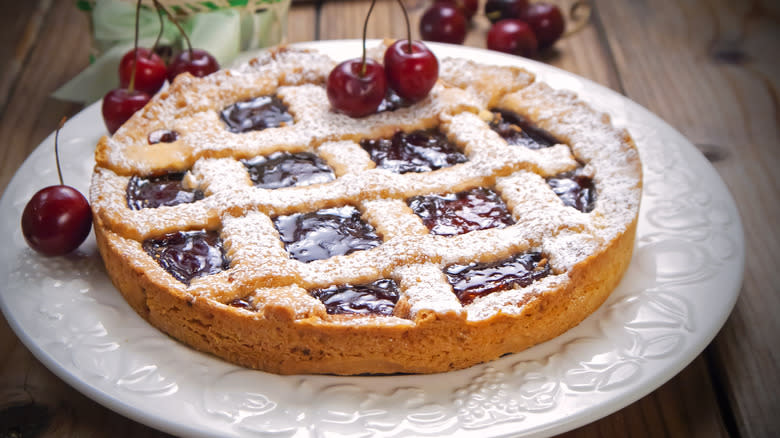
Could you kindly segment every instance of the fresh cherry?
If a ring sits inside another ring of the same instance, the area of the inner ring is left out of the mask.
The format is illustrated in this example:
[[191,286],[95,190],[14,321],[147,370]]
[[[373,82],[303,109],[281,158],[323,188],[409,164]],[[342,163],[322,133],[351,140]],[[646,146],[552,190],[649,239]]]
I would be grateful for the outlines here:
[[517,55],[527,57],[531,57],[535,55],[538,47],[536,38],[530,26],[522,20],[516,19],[506,19],[496,22],[490,29],[487,36],[487,46],[489,49]]
[[21,221],[22,231],[27,244],[36,251],[47,256],[54,256],[66,254],[74,250],[85,240],[91,229],[92,217],[91,211],[87,201],[83,195],[74,188],[64,185],[54,185],[42,189],[35,193],[24,209]]
[[182,73],[187,72],[197,77],[204,77],[219,70],[219,64],[215,58],[205,50],[197,49],[185,50],[177,54],[172,60],[168,66],[168,80],[172,82],[175,77]]
[[55,135],[55,153],[60,184],[47,187],[35,193],[23,210],[21,221],[22,233],[28,245],[34,250],[46,256],[53,256],[66,254],[76,249],[86,238],[90,232],[92,221],[92,213],[86,198],[74,188],[63,184],[59,162],[58,147],[58,134],[65,121],[64,117]]
[[387,89],[387,85],[385,71],[381,64],[369,58],[356,58],[339,63],[329,74],[326,88],[329,101],[336,110],[352,117],[362,117],[375,112],[385,96]]
[[118,88],[110,91],[104,96],[101,109],[105,124],[110,134],[114,134],[136,111],[144,107],[152,97],[148,94],[139,90],[133,90],[122,88]]
[[465,15],[458,9],[449,4],[441,3],[435,3],[426,10],[423,15],[420,22],[420,34],[424,40],[455,44],[462,44],[466,37],[467,25],[467,21]]
[[530,4],[523,12],[520,18],[527,22],[533,30],[537,39],[539,48],[542,49],[552,46],[562,35],[565,28],[565,24],[563,16],[559,8],[555,5],[542,2]]
[[520,18],[528,5],[528,0],[487,0],[484,8],[486,17],[493,23],[495,23],[503,19],[512,18]]
[[464,15],[469,22],[476,13],[479,7],[479,0],[436,0],[436,3],[442,3],[449,4],[459,9]]
[[135,88],[151,95],[155,94],[162,86],[165,82],[167,73],[165,64],[157,54],[146,48],[140,48],[131,50],[124,55],[121,60],[119,66],[120,88],[128,88],[133,74],[133,69],[136,68],[135,75]]
[[168,18],[178,29],[186,44],[186,49],[174,56],[168,65],[167,76],[169,81],[172,82],[176,76],[182,73],[187,72],[197,77],[203,77],[215,72],[220,68],[218,61],[210,54],[206,51],[201,49],[194,49],[187,34],[178,21],[158,0],[153,0],[156,9],[163,12]]
[[384,55],[384,65],[389,86],[395,91],[398,96],[411,102],[416,102],[426,97],[438,79],[438,61],[434,54],[420,41],[412,41],[410,45],[407,39],[397,41],[388,47]]
[[[110,91],[104,96],[101,109],[105,124],[110,134],[114,134],[119,127],[123,124],[139,109],[143,107],[151,98],[150,94],[137,88],[136,83],[143,75],[138,74],[140,62],[140,55],[138,63],[134,62],[136,53],[138,56],[142,53],[139,49],[138,44],[138,37],[139,17],[141,4],[141,0],[138,0],[136,7],[135,36],[134,49],[123,57],[123,61],[130,55],[128,82],[125,88],[121,87]],[[123,73],[124,67],[120,65],[120,80]],[[145,54],[151,54],[147,50]]]

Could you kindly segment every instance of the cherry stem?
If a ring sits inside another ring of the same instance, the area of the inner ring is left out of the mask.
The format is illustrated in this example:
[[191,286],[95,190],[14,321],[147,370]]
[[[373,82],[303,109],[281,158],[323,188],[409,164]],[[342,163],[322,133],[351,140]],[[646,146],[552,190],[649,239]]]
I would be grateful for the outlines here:
[[58,150],[58,138],[60,131],[63,127],[68,117],[63,117],[61,120],[55,133],[54,145],[55,151],[56,166],[60,185],[64,185],[61,169]]
[[151,51],[154,53],[157,49],[159,43],[163,34],[164,30],[164,21],[163,16],[160,12],[158,8],[156,6],[156,0],[155,3],[155,11],[157,14],[159,19],[160,25],[160,29],[158,33],[157,37],[152,47]]
[[581,31],[589,22],[592,11],[592,6],[588,0],[579,0],[573,3],[569,11],[569,16],[574,25],[571,29],[566,31],[562,38],[567,38]]
[[403,12],[406,24],[407,30],[407,38],[408,42],[407,49],[407,53],[411,54],[413,52],[412,47],[411,29],[410,22],[407,10],[402,0],[397,0]]
[[485,16],[492,22],[496,19],[500,17],[501,13],[500,11],[494,11],[490,13],[486,13]]
[[171,22],[176,26],[180,33],[183,37],[186,43],[191,59],[193,58],[192,47],[191,41],[189,40],[188,36],[178,21],[158,0],[153,0],[155,7],[164,12]]
[[367,29],[369,18],[372,12],[376,2],[376,0],[372,0],[370,7],[365,19],[364,24],[362,40],[362,58],[360,74],[361,77],[365,75],[366,71],[366,60],[367,54],[366,47]]
[[128,92],[132,93],[134,89],[134,84],[138,62],[138,49],[139,27],[141,0],[138,0],[136,8],[135,22],[134,45],[134,62],[128,87]]

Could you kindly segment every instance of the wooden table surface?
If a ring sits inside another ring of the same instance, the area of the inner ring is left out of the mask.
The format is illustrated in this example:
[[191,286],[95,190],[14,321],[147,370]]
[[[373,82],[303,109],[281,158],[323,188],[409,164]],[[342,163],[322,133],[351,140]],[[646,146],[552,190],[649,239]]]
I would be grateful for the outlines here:
[[[574,437],[716,437],[772,437],[780,433],[780,355],[777,340],[780,330],[780,268],[780,235],[776,229],[780,213],[780,143],[778,134],[780,70],[780,2],[769,0],[737,2],[730,0],[593,0],[593,14],[586,28],[560,43],[542,60],[618,91],[662,117],[701,149],[727,184],[741,212],[747,249],[744,281],[736,307],[721,331],[707,349],[678,375],[647,396],[609,416],[564,435]],[[49,94],[87,66],[91,35],[86,14],[77,10],[73,1],[2,1],[0,7],[0,194],[27,155],[54,129],[62,116],[76,114],[82,106],[52,99]],[[37,362],[0,316],[0,437],[158,437],[167,435],[120,416],[75,391]],[[369,1],[326,1],[294,4],[289,15],[288,42],[359,37]],[[404,37],[404,23],[400,10],[392,1],[380,0],[367,32],[370,38]],[[489,22],[478,16],[465,44],[483,48]],[[426,0],[409,1],[414,33]]]

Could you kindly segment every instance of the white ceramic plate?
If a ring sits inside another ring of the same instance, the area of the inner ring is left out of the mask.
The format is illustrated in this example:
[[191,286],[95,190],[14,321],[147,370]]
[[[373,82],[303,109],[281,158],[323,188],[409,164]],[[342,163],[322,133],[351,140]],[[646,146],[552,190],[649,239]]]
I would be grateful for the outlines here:
[[[9,324],[35,356],[57,375],[88,396],[127,417],[173,434],[195,437],[283,436],[288,437],[365,436],[544,436],[569,430],[607,415],[646,395],[676,374],[703,350],[721,327],[735,303],[741,283],[744,261],[744,243],[739,215],[723,181],[690,142],[656,116],[622,96],[575,75],[539,63],[484,50],[431,44],[438,56],[457,56],[495,64],[513,64],[527,67],[555,88],[571,89],[596,108],[610,113],[616,125],[628,128],[640,149],[644,173],[644,190],[634,257],[625,277],[608,301],[582,324],[554,340],[486,364],[447,374],[374,377],[280,376],[240,368],[187,348],[151,327],[131,310],[106,276],[92,236],[74,256],[43,259],[25,246],[19,224],[21,211],[33,192],[56,181],[52,134],[24,162],[0,201],[0,234],[8,240],[0,258],[0,304]],[[95,143],[105,132],[97,103],[70,120],[60,135],[65,181],[87,193]],[[333,41],[306,44],[339,59],[360,56],[359,41]]]

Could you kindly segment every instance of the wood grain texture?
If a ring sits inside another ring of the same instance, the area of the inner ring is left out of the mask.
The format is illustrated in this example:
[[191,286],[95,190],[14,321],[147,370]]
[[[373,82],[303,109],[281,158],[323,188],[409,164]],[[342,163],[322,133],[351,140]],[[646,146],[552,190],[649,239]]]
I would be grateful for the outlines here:
[[[363,30],[363,24],[370,5],[370,1],[331,1],[323,3],[319,20],[320,26],[320,40],[343,39],[361,39]],[[402,11],[395,1],[382,0],[377,2],[371,14],[368,24],[366,35],[368,39],[377,38],[402,38],[406,36],[406,26]],[[413,38],[417,38],[418,33],[413,25]],[[356,53],[354,57],[359,57],[361,53]]]
[[[31,46],[32,48],[9,94],[11,99],[3,111],[0,123],[0,137],[6,147],[0,148],[0,193],[4,190],[13,173],[34,148],[55,129],[63,116],[71,116],[81,109],[82,106],[55,100],[49,97],[52,92],[87,66],[90,43],[90,38],[86,16],[75,8],[70,2],[53,2],[41,25],[45,29]],[[56,180],[40,182],[44,184],[55,184]],[[4,15],[4,21],[16,18]]]
[[778,132],[778,88],[780,84],[780,63],[777,50],[780,39],[779,14],[772,2],[690,1],[659,0],[651,2],[626,2],[618,0],[598,0],[597,5],[602,21],[610,23],[605,32],[627,95],[668,121],[695,143],[716,151],[719,159],[713,164],[730,189],[742,214],[747,251],[745,275],[740,297],[734,311],[713,345],[715,373],[721,374],[740,437],[771,437],[780,430],[780,353],[776,347],[780,328],[777,257],[780,252],[780,236],[776,226],[780,213],[780,136]]
[[40,33],[43,18],[51,7],[51,0],[41,0],[37,1],[7,2],[3,6],[4,17],[0,29],[0,40],[7,43],[0,46],[0,63],[3,67],[0,77],[0,114],[2,114],[9,99],[12,89],[19,78],[19,74],[25,61]]
[[317,16],[316,5],[312,4],[293,4],[288,13],[287,34],[284,42],[291,43],[316,40],[316,36]]

